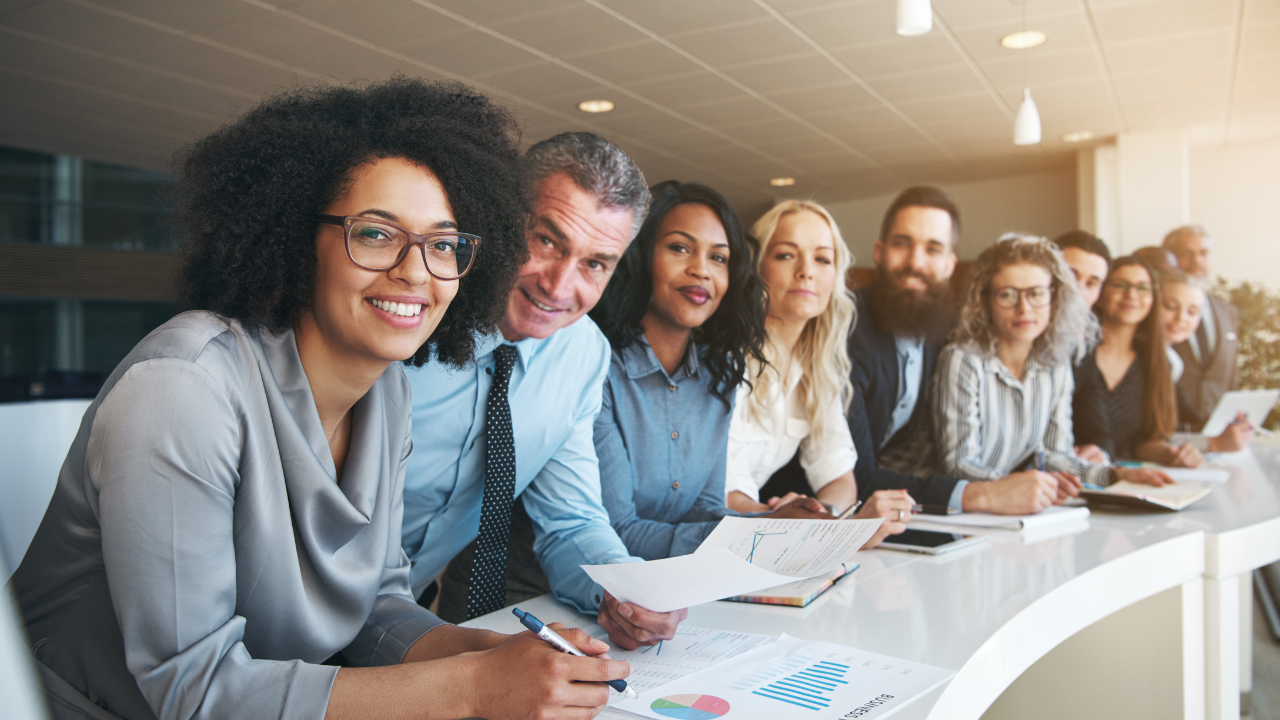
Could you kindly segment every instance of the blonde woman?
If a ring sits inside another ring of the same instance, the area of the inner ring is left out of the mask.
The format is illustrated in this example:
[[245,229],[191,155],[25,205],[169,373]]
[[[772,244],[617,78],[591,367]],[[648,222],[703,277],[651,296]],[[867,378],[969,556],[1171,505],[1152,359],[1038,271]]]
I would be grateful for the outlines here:
[[[856,318],[853,300],[844,280],[853,259],[831,215],[817,203],[792,200],[777,205],[758,220],[751,230],[763,248],[757,268],[768,289],[767,341],[763,350],[768,364],[750,363],[750,387],[740,386],[730,429],[726,490],[728,507],[743,512],[764,512],[790,500],[791,496],[761,500],[759,491],[774,472],[789,462],[798,449],[806,478],[817,499],[838,513],[857,502],[857,488],[853,473],[857,456],[844,414],[851,395],[846,340]],[[888,517],[878,537],[906,529],[902,522],[909,514],[913,501],[904,490],[876,492],[856,517]]]
[[1103,486],[1120,479],[1162,486],[1173,481],[1157,470],[1088,463],[1074,455],[1071,411],[1073,387],[1072,364],[1085,353],[1085,338],[1096,332],[1096,322],[1082,299],[1071,270],[1056,245],[1043,238],[1009,234],[982,253],[974,264],[970,285],[952,343],[941,351],[930,394],[939,472],[972,481],[994,480],[1022,467],[1048,471],[1059,483],[1058,501],[1077,494],[1082,481]]

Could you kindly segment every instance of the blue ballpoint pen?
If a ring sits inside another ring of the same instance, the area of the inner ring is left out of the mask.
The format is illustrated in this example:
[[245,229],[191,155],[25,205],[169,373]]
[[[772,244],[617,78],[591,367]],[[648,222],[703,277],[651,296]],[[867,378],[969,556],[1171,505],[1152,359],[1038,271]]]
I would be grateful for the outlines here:
[[[525,612],[513,607],[513,613],[527,629],[558,650],[576,656],[585,657],[585,655],[573,645],[530,613]],[[628,686],[625,680],[611,680],[605,682],[617,691],[633,699],[638,699],[636,692]]]

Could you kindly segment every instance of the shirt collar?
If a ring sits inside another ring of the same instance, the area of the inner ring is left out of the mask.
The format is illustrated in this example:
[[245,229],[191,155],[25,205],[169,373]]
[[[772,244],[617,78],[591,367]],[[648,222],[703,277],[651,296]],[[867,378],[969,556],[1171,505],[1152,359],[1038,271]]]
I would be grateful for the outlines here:
[[1009,383],[1015,383],[1020,385],[1044,367],[1036,358],[1034,353],[1028,357],[1024,370],[1023,378],[1016,378],[995,353],[985,359],[985,367],[988,372],[997,376]]
[[522,371],[528,372],[528,368],[533,359],[547,343],[551,336],[547,338],[527,338],[513,342],[505,340],[499,331],[478,337],[475,356],[478,364],[483,360],[488,360],[499,345],[510,345],[516,348]]
[[[637,341],[616,352],[620,356],[629,379],[636,380],[647,376],[655,372],[662,372],[665,378],[671,379],[657,358],[647,340],[642,335]],[[700,368],[698,359],[699,351],[699,346],[691,341],[685,355],[685,360],[675,374],[679,375],[679,369],[683,368],[685,376],[696,379]]]

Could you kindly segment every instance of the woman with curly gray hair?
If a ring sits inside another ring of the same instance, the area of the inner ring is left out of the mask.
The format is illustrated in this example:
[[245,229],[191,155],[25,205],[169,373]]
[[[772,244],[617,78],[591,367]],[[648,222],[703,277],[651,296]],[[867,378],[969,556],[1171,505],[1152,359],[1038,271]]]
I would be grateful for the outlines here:
[[1023,466],[1052,474],[1058,482],[1058,501],[1076,495],[1083,481],[1104,486],[1120,479],[1157,485],[1172,482],[1161,472],[1136,468],[1122,468],[1085,462],[1074,454],[1071,415],[1073,385],[1071,363],[1085,353],[1086,338],[1094,336],[1096,322],[1081,298],[1073,274],[1056,245],[1044,238],[1007,234],[980,255],[975,265],[958,326],[938,360],[931,393],[932,420],[935,424],[938,462],[941,472],[971,481],[995,480]]

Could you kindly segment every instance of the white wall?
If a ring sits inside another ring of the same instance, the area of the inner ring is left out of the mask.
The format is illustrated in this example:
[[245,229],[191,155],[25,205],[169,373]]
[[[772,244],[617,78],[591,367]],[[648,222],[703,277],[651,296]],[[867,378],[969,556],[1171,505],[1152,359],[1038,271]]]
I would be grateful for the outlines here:
[[1280,291],[1280,139],[1269,141],[1190,149],[1190,221],[1206,226],[1217,238],[1214,273],[1233,281],[1250,280]]
[[[962,237],[956,252],[963,261],[972,259],[1005,232],[1014,231],[1054,237],[1077,227],[1077,187],[1075,166],[1070,166],[1049,172],[1013,176],[977,182],[939,186],[953,198],[960,210],[962,223]],[[897,193],[893,193],[839,203],[825,205],[836,220],[846,241],[853,250],[857,266],[872,267],[872,246],[877,238],[882,217]]]

